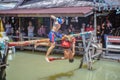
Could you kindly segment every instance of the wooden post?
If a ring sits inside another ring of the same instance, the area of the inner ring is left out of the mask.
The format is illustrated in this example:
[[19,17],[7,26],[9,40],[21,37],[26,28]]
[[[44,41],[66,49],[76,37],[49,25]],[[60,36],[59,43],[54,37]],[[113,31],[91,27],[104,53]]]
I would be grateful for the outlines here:
[[52,28],[52,19],[50,17],[50,31]]
[[[83,54],[83,58],[82,59],[79,68],[81,68],[82,66],[85,61],[83,60],[86,59],[87,66],[90,71],[92,69],[92,63],[91,63],[92,62],[92,57],[90,56],[91,54],[89,50],[90,50],[90,46],[93,38],[93,33],[91,33],[91,35],[90,35],[90,40],[86,46],[86,48],[84,48],[84,51],[85,53]],[[84,35],[82,35],[83,37]],[[85,37],[84,37],[85,38]],[[84,40],[85,40],[85,39]]]

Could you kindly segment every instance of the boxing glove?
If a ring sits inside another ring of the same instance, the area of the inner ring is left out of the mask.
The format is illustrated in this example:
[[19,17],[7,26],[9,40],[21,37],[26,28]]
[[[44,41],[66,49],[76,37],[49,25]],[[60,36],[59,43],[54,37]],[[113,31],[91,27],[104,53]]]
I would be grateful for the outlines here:
[[60,25],[61,24],[63,23],[61,18],[56,18],[56,19]]

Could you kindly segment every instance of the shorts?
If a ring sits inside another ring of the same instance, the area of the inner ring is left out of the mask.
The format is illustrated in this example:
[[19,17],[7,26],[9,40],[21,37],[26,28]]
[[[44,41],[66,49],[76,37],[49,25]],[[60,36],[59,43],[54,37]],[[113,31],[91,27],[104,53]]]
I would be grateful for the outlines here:
[[62,40],[61,47],[62,45],[62,48],[66,49],[70,49],[71,47],[71,43],[68,41]]
[[63,35],[57,32],[51,31],[50,31],[48,36],[50,40],[50,42],[56,42],[57,38],[62,38]]
[[28,37],[33,37],[35,35],[31,32],[29,32],[28,35]]

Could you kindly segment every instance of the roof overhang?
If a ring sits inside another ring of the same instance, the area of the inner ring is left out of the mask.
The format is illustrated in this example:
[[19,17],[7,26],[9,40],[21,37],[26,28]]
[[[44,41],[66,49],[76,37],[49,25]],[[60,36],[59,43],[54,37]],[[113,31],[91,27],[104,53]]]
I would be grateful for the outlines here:
[[61,16],[66,16],[75,17],[73,16],[85,17],[90,15],[93,14],[93,7],[65,7],[61,8],[48,8],[44,9],[46,8],[42,9],[40,8],[32,9],[34,8],[30,9],[17,9],[3,10],[0,11],[0,15],[5,16],[3,15],[7,16],[11,16],[24,17],[49,17],[49,15],[54,14],[52,15]]

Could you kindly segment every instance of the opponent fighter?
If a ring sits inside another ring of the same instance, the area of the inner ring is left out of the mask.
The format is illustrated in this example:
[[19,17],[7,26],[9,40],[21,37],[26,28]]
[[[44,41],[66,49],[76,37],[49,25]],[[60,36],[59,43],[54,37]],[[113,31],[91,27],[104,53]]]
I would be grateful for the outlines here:
[[64,57],[56,58],[52,57],[48,59],[50,60],[48,61],[59,60],[69,59],[69,62],[73,62],[74,60],[75,51],[75,47],[76,39],[73,37],[68,36],[70,37],[68,41],[68,38],[63,39],[61,43],[61,45],[64,50]]
[[54,15],[49,16],[54,20],[53,26],[50,32],[49,33],[48,37],[50,38],[46,40],[46,43],[37,43],[36,42],[35,47],[39,45],[45,45],[50,46],[48,50],[47,49],[46,57],[45,58],[48,63],[49,61],[48,57],[51,52],[55,46],[56,40],[57,38],[61,38],[64,36],[62,34],[58,33],[58,31],[61,27],[61,23],[62,25],[64,23],[64,19],[55,17]]

